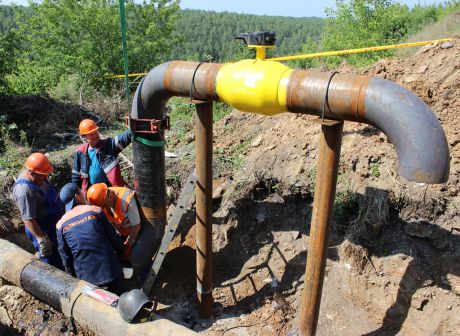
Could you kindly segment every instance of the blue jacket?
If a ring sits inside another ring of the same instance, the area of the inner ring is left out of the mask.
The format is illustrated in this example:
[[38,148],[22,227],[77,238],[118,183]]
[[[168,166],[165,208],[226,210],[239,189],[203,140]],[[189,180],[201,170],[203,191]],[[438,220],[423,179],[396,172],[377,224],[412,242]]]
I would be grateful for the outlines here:
[[[109,138],[100,140],[96,147],[97,151],[96,155],[100,165],[106,174],[111,186],[124,186],[119,165],[118,154],[131,143],[132,137],[129,129],[121,134],[113,138]],[[86,143],[77,148],[74,158],[72,173],[72,183],[79,187],[85,195],[88,188],[90,187],[89,182],[89,168],[90,164],[88,152],[89,145]]]
[[84,205],[78,205],[66,213],[56,225],[59,253],[61,257],[65,268],[69,273],[74,274],[80,279],[84,280],[96,285],[103,285],[115,280],[122,276],[122,267],[117,256],[117,252],[121,257],[124,248],[123,243],[123,239],[116,232],[112,225],[109,223],[99,207]]

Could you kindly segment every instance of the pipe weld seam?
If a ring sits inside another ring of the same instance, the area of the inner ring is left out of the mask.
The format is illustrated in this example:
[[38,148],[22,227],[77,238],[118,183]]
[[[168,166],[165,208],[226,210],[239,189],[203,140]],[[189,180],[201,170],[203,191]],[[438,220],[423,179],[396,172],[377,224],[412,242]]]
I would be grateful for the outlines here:
[[74,300],[73,300],[70,311],[70,316],[73,320],[73,310],[76,303],[78,299],[82,296],[82,292],[80,290],[80,292]]
[[334,76],[334,75],[338,73],[337,71],[333,71],[330,76],[328,80],[324,97],[322,107],[322,120],[324,123],[325,117],[325,110],[327,105],[328,111],[329,112],[331,112],[330,107],[328,101],[328,95],[331,82]]
[[190,86],[190,102],[192,102],[192,87],[196,93],[197,92],[194,81],[195,81],[195,76],[198,69],[204,62],[205,61],[200,61],[196,67],[195,68],[191,79]]
[[20,287],[24,289],[24,287],[22,283],[22,274],[27,266],[28,266],[33,262],[37,260],[40,260],[38,259],[33,256],[32,256],[28,262],[24,265],[20,273],[19,277],[19,281]]
[[211,294],[213,289],[211,288],[205,291],[204,291],[200,288],[198,288],[198,285],[196,291],[200,294],[202,294],[206,295]]

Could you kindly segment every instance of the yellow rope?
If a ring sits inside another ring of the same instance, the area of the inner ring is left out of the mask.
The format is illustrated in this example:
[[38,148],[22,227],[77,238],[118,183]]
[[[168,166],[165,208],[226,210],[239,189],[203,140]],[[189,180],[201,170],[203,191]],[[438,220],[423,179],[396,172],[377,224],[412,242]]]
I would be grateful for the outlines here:
[[[104,78],[109,79],[123,78],[126,76],[124,75],[111,75],[113,76],[108,76]],[[148,73],[136,73],[134,74],[128,74],[128,77],[134,77],[143,76],[147,74]]]
[[[445,42],[452,40],[452,38],[445,38],[441,39],[416,42],[382,46],[370,47],[365,48],[351,49],[336,51],[324,52],[307,54],[287,56],[266,59],[273,61],[279,61],[300,59],[307,58],[315,58],[329,56],[333,56],[349,54],[368,52],[409,47],[426,45],[434,43]],[[114,75],[105,77],[107,79],[112,79],[123,78],[125,75]],[[128,77],[134,77],[143,76],[148,73],[136,73],[134,74],[129,74]]]
[[424,41],[410,43],[406,43],[393,45],[380,46],[363,48],[343,50],[337,51],[324,52],[308,54],[296,55],[279,57],[267,59],[273,61],[279,61],[299,59],[306,58],[314,58],[328,56],[333,56],[358,53],[375,51],[407,47],[416,46],[420,46],[438,42],[444,42],[452,40],[452,37],[443,39]]

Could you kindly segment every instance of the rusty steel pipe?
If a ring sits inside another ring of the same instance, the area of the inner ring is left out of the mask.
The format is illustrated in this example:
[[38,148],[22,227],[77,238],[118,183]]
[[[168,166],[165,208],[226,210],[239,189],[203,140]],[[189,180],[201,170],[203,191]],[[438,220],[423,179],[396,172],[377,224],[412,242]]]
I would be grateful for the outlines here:
[[6,240],[0,239],[0,276],[15,285],[22,288],[49,305],[69,317],[73,317],[79,324],[98,335],[112,336],[117,335],[123,336],[132,335],[197,335],[193,331],[158,316],[154,317],[153,321],[135,324],[129,324],[122,319],[117,309],[91,298],[81,293],[81,289],[89,283],[80,280],[37,259],[32,255]]
[[310,336],[315,334],[319,312],[326,259],[327,257],[328,239],[331,223],[339,163],[343,129],[343,122],[334,122],[330,125],[326,122],[321,125],[321,134],[320,138],[319,151],[312,217],[308,247],[307,261],[305,273],[305,279],[301,302],[301,312],[299,326],[300,335],[305,336]]
[[[162,64],[153,69],[142,81],[137,89],[133,99],[131,114],[131,119],[150,119],[161,120],[166,112],[166,102],[172,96],[191,96],[195,98],[207,100],[216,100],[217,98],[213,89],[216,75],[220,65],[205,63],[198,63],[177,61]],[[133,129],[133,143],[134,183],[137,195],[145,217],[154,229],[148,231],[154,235],[146,252],[153,256],[160,244],[166,223],[166,201],[167,195],[166,190],[165,167],[164,150],[165,152],[164,131],[152,134],[141,133],[137,134]],[[137,269],[143,269],[147,265],[135,265]]]
[[[278,65],[259,63],[271,61],[246,60],[235,67],[224,65],[216,64],[176,61],[165,63],[151,70],[136,91],[131,114],[132,118],[149,118],[161,116],[165,111],[165,105],[170,96],[179,96],[208,101],[222,101],[242,107],[244,111],[268,114],[274,114],[286,111],[320,116],[341,121],[347,120],[369,124],[384,132],[396,148],[400,174],[408,180],[427,183],[442,183],[447,181],[449,173],[449,150],[444,132],[439,122],[429,107],[410,91],[390,81],[372,77],[311,71],[289,70]],[[302,321],[306,323],[303,332],[315,333],[324,268],[324,250],[319,257],[314,255],[327,245],[328,222],[335,192],[336,172],[325,171],[322,179],[332,179],[333,183],[327,187],[331,190],[318,190],[318,198],[323,198],[327,201],[316,200],[315,214],[318,218],[313,225],[318,231],[312,239],[312,244],[318,247],[309,251],[310,264],[316,260],[314,265],[307,266],[307,275],[310,268],[314,270],[314,279],[309,281],[302,306],[306,307]],[[324,141],[327,145],[330,137],[325,135],[335,126],[323,131]],[[269,113],[264,113],[264,107],[269,107]],[[203,286],[204,278],[198,279]],[[199,248],[208,250],[207,245]],[[201,221],[207,221],[202,214]],[[217,92],[218,86],[221,97]]]
[[213,102],[196,103],[195,134],[196,168],[197,182],[195,190],[196,198],[196,264],[197,296],[200,307],[200,315],[205,318],[211,318],[213,314],[212,307],[213,303],[212,290],[212,201],[212,160]]
[[[410,91],[390,81],[374,77],[345,74],[335,74],[306,70],[295,70],[289,77],[286,86],[286,111],[320,116],[324,113],[326,118],[362,122],[372,125],[384,132],[395,147],[398,155],[399,173],[408,180],[427,183],[442,183],[447,181],[449,172],[449,152],[446,138],[440,124],[429,107]],[[131,115],[133,118],[158,116],[165,112],[165,104],[172,95],[210,101],[222,100],[216,92],[217,80],[221,64],[173,61],[161,65],[151,70],[139,86],[134,97]],[[253,82],[253,78],[248,75],[248,82]]]
[[397,151],[400,175],[409,180],[427,183],[442,183],[447,181],[449,173],[449,150],[444,132],[439,122],[429,107],[410,91],[390,81],[378,78],[336,73],[324,73],[316,71],[293,71],[287,89],[287,106],[289,111],[299,113],[311,114],[320,116],[324,113],[324,117],[337,120],[346,120],[366,123],[374,126],[383,132],[395,147]]

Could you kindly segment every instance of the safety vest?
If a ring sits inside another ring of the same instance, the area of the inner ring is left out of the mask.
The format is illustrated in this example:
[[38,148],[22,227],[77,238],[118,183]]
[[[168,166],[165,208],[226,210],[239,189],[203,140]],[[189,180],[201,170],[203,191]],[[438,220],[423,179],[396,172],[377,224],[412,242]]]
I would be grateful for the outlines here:
[[109,187],[108,189],[116,194],[117,196],[115,207],[108,210],[104,208],[103,210],[107,218],[114,226],[119,233],[125,236],[129,235],[131,228],[131,223],[128,223],[128,208],[130,202],[134,196],[135,192],[129,188],[121,187]]

